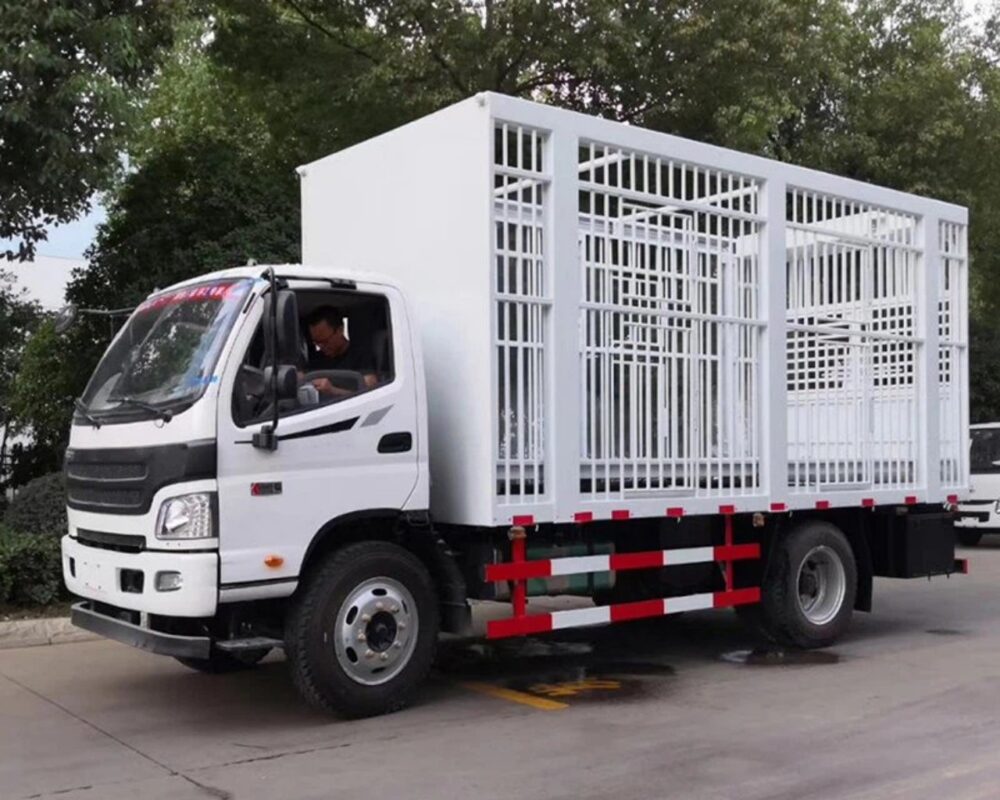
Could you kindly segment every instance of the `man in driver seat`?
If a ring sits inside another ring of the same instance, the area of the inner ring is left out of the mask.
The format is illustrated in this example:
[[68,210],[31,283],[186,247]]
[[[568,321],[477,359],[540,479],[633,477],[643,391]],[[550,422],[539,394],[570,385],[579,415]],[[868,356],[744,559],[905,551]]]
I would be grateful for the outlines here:
[[[307,315],[306,320],[311,341],[314,347],[310,349],[308,371],[349,371],[361,375],[365,389],[374,388],[377,384],[373,354],[365,354],[363,348],[354,347],[345,334],[344,315],[340,309],[327,305],[315,309]],[[337,399],[354,395],[359,389],[337,385],[328,378],[320,377],[311,381],[323,399]]]

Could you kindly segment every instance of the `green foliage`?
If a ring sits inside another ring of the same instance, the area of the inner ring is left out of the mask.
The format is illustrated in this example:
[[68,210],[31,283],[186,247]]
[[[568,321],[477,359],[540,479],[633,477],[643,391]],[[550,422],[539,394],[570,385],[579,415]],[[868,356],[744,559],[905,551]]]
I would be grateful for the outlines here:
[[[148,91],[136,91],[142,79],[117,83],[129,97],[142,97],[141,122],[128,132],[131,171],[110,195],[109,216],[90,255],[91,269],[74,280],[69,297],[80,306],[110,308],[134,305],[156,287],[245,260],[286,261],[298,259],[298,192],[293,167],[383,132],[481,90],[492,90],[530,98],[969,205],[971,209],[972,301],[979,332],[973,342],[973,413],[979,418],[992,407],[993,386],[978,365],[1000,316],[1000,200],[1000,17],[990,21],[980,36],[963,27],[960,0],[650,0],[638,3],[586,0],[547,3],[528,0],[365,0],[189,0],[171,18],[172,34],[163,32],[162,4],[144,3],[140,15],[152,14],[135,61],[138,70],[166,40],[173,40]],[[68,425],[71,398],[78,395],[110,336],[105,322],[90,319],[58,344],[44,328],[29,345],[15,391],[18,413],[48,447],[58,448]],[[133,6],[123,0],[90,6],[99,9]]]
[[18,606],[36,606],[49,604],[66,595],[62,575],[60,541],[53,537],[43,537],[0,529],[0,602]]
[[31,481],[21,488],[10,503],[3,519],[5,527],[25,534],[39,535],[59,538],[67,533],[66,495],[64,477],[61,472],[54,472]]
[[970,389],[971,423],[983,423],[1000,421],[1000,342],[1000,329],[994,324],[985,323],[974,318],[970,327]]
[[37,448],[48,455],[41,459],[48,471],[57,468],[61,448],[66,439],[73,410],[73,398],[79,395],[79,387],[85,383],[95,361],[88,353],[85,361],[80,352],[88,341],[80,339],[84,334],[80,332],[71,337],[60,337],[55,332],[52,321],[48,320],[42,323],[28,341],[22,353],[20,367],[10,398],[11,411],[18,430],[31,436]]
[[24,450],[21,446],[14,450],[10,445],[13,422],[11,409],[13,385],[26,342],[32,330],[38,323],[40,312],[38,305],[13,288],[11,275],[0,270],[0,372],[0,495],[4,495],[9,487],[18,485],[17,481],[30,460],[23,458]]
[[273,138],[301,161],[313,159],[480,91],[489,90],[548,101],[566,107],[741,148],[767,151],[770,132],[813,94],[828,64],[834,69],[849,20],[844,4],[835,0],[663,0],[628,4],[606,0],[572,0],[560,3],[508,0],[501,2],[380,0],[347,4],[308,0],[296,1],[220,0],[208,4],[215,36],[209,52],[239,96],[259,98],[261,113]]
[[139,89],[155,67],[156,55],[170,40],[171,4],[133,0],[35,0],[0,3],[0,240],[13,237],[15,249],[0,249],[7,258],[28,258],[53,222],[68,222],[84,212],[95,190],[103,189],[120,164],[124,128]]

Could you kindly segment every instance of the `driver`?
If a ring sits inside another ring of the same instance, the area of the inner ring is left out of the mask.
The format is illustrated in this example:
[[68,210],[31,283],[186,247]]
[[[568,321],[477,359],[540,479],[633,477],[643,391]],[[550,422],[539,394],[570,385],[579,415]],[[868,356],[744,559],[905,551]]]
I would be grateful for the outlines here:
[[[313,347],[310,351],[308,369],[312,371],[323,370],[344,370],[361,374],[366,388],[374,388],[378,383],[375,371],[374,358],[365,354],[361,348],[355,348],[345,334],[343,310],[327,305],[315,309],[307,315],[306,322]],[[334,385],[328,378],[317,378],[311,382],[322,397],[330,400],[355,395],[355,390]]]

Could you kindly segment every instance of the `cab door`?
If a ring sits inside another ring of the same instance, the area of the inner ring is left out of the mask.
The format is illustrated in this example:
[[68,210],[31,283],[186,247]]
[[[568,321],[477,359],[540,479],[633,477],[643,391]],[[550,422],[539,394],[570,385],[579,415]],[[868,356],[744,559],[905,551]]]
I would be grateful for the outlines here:
[[[419,479],[417,385],[408,324],[400,293],[382,286],[372,291],[316,293],[298,291],[300,313],[319,302],[341,302],[346,308],[383,305],[386,328],[377,340],[390,369],[374,387],[341,399],[317,405],[298,405],[282,410],[277,429],[278,449],[270,451],[253,447],[252,436],[267,424],[267,420],[241,421],[237,402],[227,402],[240,388],[239,374],[244,356],[234,357],[220,388],[218,431],[218,487],[222,599],[239,599],[239,588],[253,588],[259,597],[261,584],[274,585],[273,596],[290,593],[311,539],[331,521],[376,510],[403,510]],[[233,352],[251,356],[263,304],[257,302]]]

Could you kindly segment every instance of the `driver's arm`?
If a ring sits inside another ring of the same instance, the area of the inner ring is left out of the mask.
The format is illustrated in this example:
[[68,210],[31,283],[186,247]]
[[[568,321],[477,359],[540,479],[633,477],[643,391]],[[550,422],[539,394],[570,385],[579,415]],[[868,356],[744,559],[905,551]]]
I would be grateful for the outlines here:
[[329,379],[325,378],[319,378],[312,381],[313,386],[315,387],[321,396],[334,399],[352,396],[357,393],[353,390],[339,387],[331,383]]

